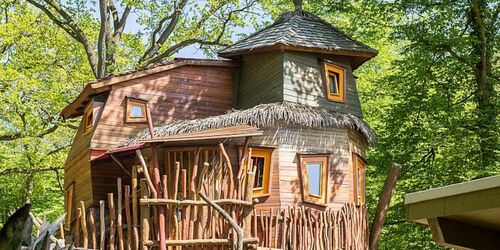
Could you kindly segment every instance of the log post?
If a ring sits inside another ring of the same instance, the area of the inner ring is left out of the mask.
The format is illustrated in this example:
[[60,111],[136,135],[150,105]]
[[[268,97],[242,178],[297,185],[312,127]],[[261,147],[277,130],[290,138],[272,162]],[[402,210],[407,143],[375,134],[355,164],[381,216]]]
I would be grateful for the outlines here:
[[124,250],[123,230],[122,217],[122,182],[121,178],[118,178],[117,181],[117,221],[118,241],[118,249],[120,250]]
[[88,248],[88,234],[86,222],[86,212],[85,205],[83,201],[80,201],[81,209],[81,215],[80,220],[81,218],[82,237],[83,243],[83,248]]
[[139,242],[138,223],[138,217],[137,208],[138,210],[137,201],[137,187],[138,183],[137,180],[137,166],[134,165],[132,169],[132,179],[131,183],[132,187],[131,186],[132,198],[132,215],[133,243],[133,250],[138,250],[139,246]]
[[377,205],[375,216],[372,225],[369,236],[369,249],[374,250],[378,249],[378,245],[384,222],[386,218],[387,213],[395,186],[401,171],[401,165],[394,163],[390,169]]
[[100,205],[99,209],[100,208],[99,212],[100,214],[100,250],[102,250],[106,249],[105,244],[105,201],[101,200],[100,199],[99,205]]
[[[144,250],[148,250],[148,246],[145,244],[149,241],[150,221],[150,210],[148,206],[146,205],[141,205],[140,214],[141,212],[141,230],[142,228],[141,237],[141,249]],[[148,198],[148,194],[146,181],[143,178],[140,182],[141,198]]]
[[[247,169],[246,177],[245,198],[244,200],[248,202],[252,202],[253,194],[253,189],[255,177],[255,174],[256,168],[254,167]],[[243,210],[243,217],[245,221],[244,234],[245,237],[251,237],[251,222],[252,220],[250,215],[252,208],[247,206]],[[252,160],[250,160],[250,166],[252,166]]]
[[94,209],[92,206],[89,210],[89,221],[90,231],[92,243],[92,249],[97,249],[96,231],[94,215]]
[[131,249],[132,241],[132,231],[130,207],[130,186],[126,185],[125,188],[125,201],[124,206],[125,204],[125,215],[127,227],[127,237],[125,249],[129,250]]
[[114,250],[115,240],[115,213],[114,202],[113,193],[108,193],[108,197],[109,215],[110,224],[109,229],[109,248],[110,250]]

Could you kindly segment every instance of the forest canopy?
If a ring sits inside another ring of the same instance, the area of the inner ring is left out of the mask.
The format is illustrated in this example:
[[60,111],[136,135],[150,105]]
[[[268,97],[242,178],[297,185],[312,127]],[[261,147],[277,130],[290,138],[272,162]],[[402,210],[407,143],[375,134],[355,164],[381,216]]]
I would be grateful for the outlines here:
[[[380,245],[380,249],[441,249],[432,242],[429,229],[405,222],[404,193],[412,192],[492,175],[499,174],[500,102],[498,95],[500,78],[499,47],[499,0],[440,1],[436,0],[401,0],[397,1],[367,0],[354,1],[340,0],[305,0],[302,8],[325,19],[356,39],[378,50],[379,55],[355,71],[364,117],[377,133],[380,142],[368,151],[367,202],[372,214],[391,162],[403,164],[403,171],[397,185]],[[182,49],[200,50],[206,57],[216,57],[216,50],[250,34],[244,31],[262,28],[284,10],[294,10],[291,0],[155,1],[117,1],[0,0],[0,178],[0,225],[12,211],[28,200],[34,204],[34,214],[45,214],[52,219],[63,213],[63,163],[80,120],[63,120],[58,113],[82,90],[85,83],[98,78],[172,59]]]

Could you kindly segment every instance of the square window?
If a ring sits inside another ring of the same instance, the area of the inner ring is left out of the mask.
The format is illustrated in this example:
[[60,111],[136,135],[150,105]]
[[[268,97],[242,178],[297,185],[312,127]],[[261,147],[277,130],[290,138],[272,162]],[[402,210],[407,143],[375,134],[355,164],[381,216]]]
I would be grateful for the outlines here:
[[129,123],[142,123],[147,122],[146,111],[146,101],[132,99],[128,97],[127,101],[126,114],[126,122]]
[[302,174],[302,185],[303,201],[305,202],[317,204],[322,205],[326,204],[327,200],[327,191],[328,169],[328,164],[329,160],[327,155],[300,155],[300,167]]
[[329,101],[340,102],[345,102],[345,69],[341,67],[325,61],[322,61],[322,67],[324,72],[323,76],[323,80],[325,85],[327,98]]

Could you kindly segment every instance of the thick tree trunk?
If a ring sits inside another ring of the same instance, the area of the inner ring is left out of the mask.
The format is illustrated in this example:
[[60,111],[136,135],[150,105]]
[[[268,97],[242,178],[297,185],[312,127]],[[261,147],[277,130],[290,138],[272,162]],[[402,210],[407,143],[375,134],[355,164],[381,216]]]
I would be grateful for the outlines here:
[[477,108],[477,129],[476,133],[478,137],[480,148],[480,155],[483,166],[491,166],[497,162],[497,158],[498,144],[496,134],[498,130],[498,121],[497,123],[498,111],[495,100],[496,94],[493,85],[495,79],[491,68],[493,39],[494,34],[487,28],[486,15],[488,8],[487,2],[483,0],[472,0],[471,3],[470,17],[472,30],[471,35],[476,41],[473,45],[473,55],[476,59],[474,64],[475,68],[476,89],[475,93]]

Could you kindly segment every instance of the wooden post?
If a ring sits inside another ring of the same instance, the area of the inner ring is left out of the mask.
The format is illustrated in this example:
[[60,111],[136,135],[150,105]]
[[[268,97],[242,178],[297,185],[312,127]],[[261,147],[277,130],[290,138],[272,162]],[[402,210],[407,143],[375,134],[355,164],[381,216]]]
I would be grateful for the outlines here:
[[[252,169],[247,170],[246,177],[245,200],[245,201],[250,202],[252,202],[253,190],[254,183],[255,177],[255,171],[256,171],[255,167],[250,168]],[[250,217],[251,208],[246,206],[243,210],[243,217],[245,220],[244,236],[247,237],[251,237],[251,215]],[[250,166],[252,165],[252,161],[250,159]]]
[[122,215],[122,185],[121,178],[118,178],[117,181],[117,221],[118,241],[118,249],[120,250],[124,250],[123,232]]
[[108,193],[108,197],[109,215],[110,224],[109,229],[109,248],[110,250],[114,250],[115,240],[115,213],[114,202],[113,193]]
[[127,228],[127,239],[125,248],[128,250],[132,249],[131,248],[132,242],[132,230],[130,208],[130,186],[126,185],[125,188],[125,213]]
[[89,217],[90,231],[92,243],[92,249],[97,249],[96,231],[94,215],[94,209],[92,206],[89,210]]
[[61,238],[63,240],[65,240],[65,236],[64,227],[63,223],[61,222],[59,226],[60,239]]
[[132,169],[132,178],[131,182],[132,186],[132,215],[133,241],[133,245],[132,249],[134,250],[138,250],[139,246],[139,242],[138,223],[138,216],[137,209],[138,211],[137,200],[137,188],[138,184],[137,179],[137,166],[134,165]]
[[82,232],[83,248],[88,248],[88,233],[86,223],[86,211],[85,206],[83,201],[80,201],[81,209],[81,218],[80,216],[81,222]]
[[105,205],[105,201],[101,200],[100,201],[99,203],[100,207],[100,211],[99,209],[100,215],[100,250],[102,250],[106,249],[105,244]]
[[79,247],[80,245],[80,223],[81,223],[80,219],[82,215],[81,208],[77,208],[77,215],[75,224],[75,228],[74,233],[73,240],[75,247]]
[[[142,230],[141,237],[142,237],[141,242],[141,249],[144,250],[148,250],[148,246],[145,243],[149,241],[150,221],[150,210],[148,206],[147,205],[143,205],[140,210],[141,216],[141,226]],[[143,178],[140,183],[141,196],[139,197],[144,198],[148,198],[148,194],[146,181]]]
[[389,207],[392,194],[401,171],[401,165],[394,163],[390,169],[377,205],[375,216],[372,225],[369,236],[369,249],[374,250],[378,249],[378,245],[383,226]]

